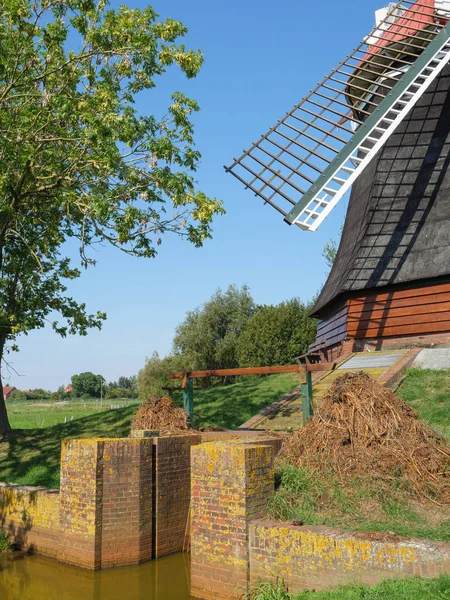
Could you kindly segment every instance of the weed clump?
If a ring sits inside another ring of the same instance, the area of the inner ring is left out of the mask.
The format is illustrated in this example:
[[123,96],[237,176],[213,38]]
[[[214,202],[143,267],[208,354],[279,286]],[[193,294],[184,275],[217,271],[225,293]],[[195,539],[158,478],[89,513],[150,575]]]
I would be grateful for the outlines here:
[[189,423],[188,416],[183,408],[176,408],[170,397],[158,397],[154,396],[147,399],[140,407],[133,418],[131,426],[131,430],[149,430],[158,431],[162,434],[170,434],[189,431]]
[[10,543],[8,537],[5,533],[0,530],[0,554],[7,552],[10,548]]
[[315,414],[305,427],[293,433],[285,439],[280,457],[295,467],[311,469],[320,474],[329,476],[330,471],[342,485],[356,477],[360,479],[374,479],[388,483],[400,482],[404,489],[408,489],[420,499],[426,499],[438,504],[450,503],[450,446],[445,438],[419,421],[416,412],[390,390],[380,385],[363,372],[345,374],[336,381],[317,409]]

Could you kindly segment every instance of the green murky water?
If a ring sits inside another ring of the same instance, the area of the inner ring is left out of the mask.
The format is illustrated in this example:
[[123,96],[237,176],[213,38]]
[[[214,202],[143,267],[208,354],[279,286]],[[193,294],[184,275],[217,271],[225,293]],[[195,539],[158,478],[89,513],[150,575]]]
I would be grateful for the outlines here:
[[54,561],[35,556],[26,556],[15,560],[0,558],[0,600],[190,600],[189,587],[189,554],[176,554],[135,567],[127,567],[102,571],[93,573],[62,565]]

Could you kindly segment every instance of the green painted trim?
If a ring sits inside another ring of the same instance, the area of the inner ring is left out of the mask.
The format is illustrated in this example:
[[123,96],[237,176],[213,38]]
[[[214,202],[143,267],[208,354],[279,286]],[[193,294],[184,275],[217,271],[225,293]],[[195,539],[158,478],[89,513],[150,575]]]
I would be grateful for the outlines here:
[[183,401],[184,409],[188,415],[189,419],[189,424],[192,429],[194,426],[194,401],[193,397],[194,393],[193,388],[193,380],[190,378],[188,378],[186,387],[183,390]]
[[306,376],[306,383],[302,384],[302,404],[303,424],[305,424],[309,421],[312,416],[313,412],[312,407],[312,399],[313,395],[312,388],[312,373],[307,371]]
[[382,115],[386,115],[416,77],[419,72],[427,65],[438,51],[450,38],[450,21],[426,48],[377,107],[358,129],[351,139],[303,196],[284,219],[291,225],[301,212],[328,181],[346,162],[361,143],[370,133],[380,120]]

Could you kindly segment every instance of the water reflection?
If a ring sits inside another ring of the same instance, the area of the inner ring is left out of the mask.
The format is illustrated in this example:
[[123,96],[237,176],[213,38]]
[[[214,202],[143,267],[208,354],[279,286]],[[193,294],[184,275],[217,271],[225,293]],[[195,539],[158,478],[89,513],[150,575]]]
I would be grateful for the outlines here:
[[127,567],[92,573],[62,565],[54,561],[35,556],[29,556],[16,560],[6,559],[0,560],[0,600],[138,600],[190,600],[189,587],[189,554],[176,554],[135,567]]

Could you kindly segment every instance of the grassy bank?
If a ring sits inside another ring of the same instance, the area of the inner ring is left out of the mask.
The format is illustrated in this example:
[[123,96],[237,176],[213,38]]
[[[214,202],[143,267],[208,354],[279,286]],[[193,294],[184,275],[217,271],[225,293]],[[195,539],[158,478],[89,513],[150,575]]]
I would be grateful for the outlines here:
[[420,419],[427,423],[433,428],[441,433],[450,439],[450,369],[438,371],[426,370],[410,369],[407,374],[396,393],[418,412]]
[[442,600],[450,598],[450,576],[443,576],[433,580],[417,578],[405,580],[387,580],[378,585],[372,587],[364,586],[350,586],[340,587],[333,591],[323,592],[306,591],[296,595],[292,595],[285,591],[285,586],[281,583],[274,585],[260,582],[256,584],[248,595],[246,600],[394,600]]
[[277,476],[279,487],[269,503],[269,510],[271,517],[284,521],[291,521],[299,519],[305,524],[326,526],[359,531],[390,531],[401,536],[423,538],[450,542],[450,507],[424,503],[415,499],[394,480],[389,488],[384,482],[374,480],[366,481],[355,479],[348,481],[344,487],[331,472],[325,477],[313,470],[299,469],[286,465],[278,465]]
[[[246,377],[239,382],[229,386],[213,388],[194,392],[195,419],[197,427],[220,427],[226,429],[235,429],[282,396],[292,390],[299,382],[298,376],[289,374],[275,375],[263,377]],[[176,404],[182,405],[182,396],[180,392],[174,396]]]
[[[126,437],[129,433],[131,421],[138,405],[127,402],[125,406],[112,410],[101,409],[95,402],[84,402],[65,405],[34,406],[30,403],[10,403],[8,408],[11,422],[14,432],[7,442],[0,443],[0,480],[10,482],[48,487],[59,487],[60,453],[61,440],[68,438],[107,437]],[[276,400],[295,386],[296,381],[291,375],[278,375],[269,377],[248,379],[230,386],[195,392],[195,406],[196,426],[213,426],[228,429],[234,429],[260,410]],[[180,394],[176,398],[177,403],[182,403],[182,398]],[[118,401],[112,403],[117,406]]]
[[[325,475],[306,469],[299,469],[280,463],[277,468],[278,489],[270,501],[269,510],[273,518],[288,521],[299,519],[306,524],[321,525],[363,531],[391,531],[402,536],[427,538],[437,540],[450,541],[450,506],[416,498],[410,489],[405,486],[401,475],[394,472],[389,483],[372,478],[347,478],[343,484],[336,475],[330,472]],[[445,435],[450,436],[450,371],[428,371],[410,370],[396,393],[412,406],[424,422]]]

